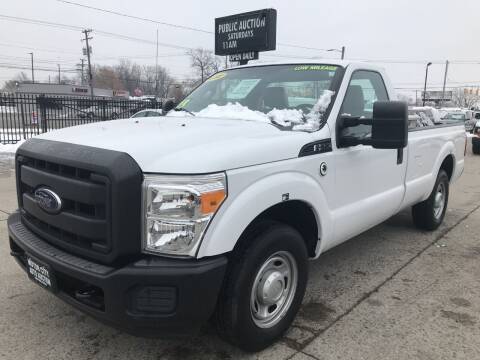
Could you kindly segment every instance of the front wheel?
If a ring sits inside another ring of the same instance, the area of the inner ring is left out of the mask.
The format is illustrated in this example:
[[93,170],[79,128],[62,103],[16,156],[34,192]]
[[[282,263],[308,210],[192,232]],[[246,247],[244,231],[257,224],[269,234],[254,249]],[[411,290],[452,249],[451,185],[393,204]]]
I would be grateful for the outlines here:
[[216,322],[219,335],[228,341],[247,351],[258,351],[264,349],[280,337],[289,327],[298,311],[304,296],[308,274],[308,256],[304,240],[296,230],[289,226],[275,222],[269,222],[258,225],[233,253],[222,291],[220,295],[216,313]]
[[431,231],[437,229],[443,221],[448,204],[449,190],[449,179],[447,174],[442,168],[438,174],[433,190],[429,197],[424,201],[412,207],[412,215],[414,223],[418,228]]

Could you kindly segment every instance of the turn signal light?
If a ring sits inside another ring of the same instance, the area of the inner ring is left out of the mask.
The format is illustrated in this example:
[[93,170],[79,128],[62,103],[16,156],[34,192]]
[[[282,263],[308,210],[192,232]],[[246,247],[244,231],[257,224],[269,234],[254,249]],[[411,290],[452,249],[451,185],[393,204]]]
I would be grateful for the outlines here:
[[201,194],[201,212],[205,215],[213,213],[215,213],[224,200],[226,196],[225,190],[221,189],[223,190],[214,191],[206,193]]

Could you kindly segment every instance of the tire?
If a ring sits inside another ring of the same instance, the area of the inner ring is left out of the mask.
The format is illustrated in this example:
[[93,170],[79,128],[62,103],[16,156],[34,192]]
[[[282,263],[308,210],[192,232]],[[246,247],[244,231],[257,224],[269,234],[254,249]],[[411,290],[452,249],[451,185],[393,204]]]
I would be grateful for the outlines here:
[[472,150],[473,154],[479,155],[480,153],[480,141],[477,141],[473,142],[472,140]]
[[[240,240],[239,247],[233,251],[225,279],[223,287],[220,293],[214,320],[220,337],[246,351],[258,351],[265,348],[281,337],[284,332],[290,327],[301,305],[305,292],[308,275],[308,257],[305,241],[299,233],[291,227],[277,222],[269,221],[261,223]],[[279,275],[279,270],[284,270],[288,268],[290,263],[290,276]],[[263,294],[265,303],[260,303],[258,294]],[[273,304],[279,296],[287,299]],[[257,290],[261,288],[263,292],[253,291],[254,285]],[[266,279],[272,285],[268,287]]]
[[415,226],[421,229],[431,231],[436,230],[443,221],[448,204],[449,188],[449,179],[447,173],[442,169],[440,169],[433,189],[428,199],[422,202],[417,204],[412,207],[412,215]]

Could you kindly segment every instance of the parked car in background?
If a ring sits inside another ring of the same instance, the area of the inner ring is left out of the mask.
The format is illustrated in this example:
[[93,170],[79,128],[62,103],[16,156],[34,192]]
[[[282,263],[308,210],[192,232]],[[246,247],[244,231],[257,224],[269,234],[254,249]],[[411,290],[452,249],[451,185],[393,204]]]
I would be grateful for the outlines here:
[[156,117],[164,115],[161,109],[146,109],[138,112],[131,116],[131,118],[151,117]]
[[94,105],[96,106],[91,106],[85,109],[78,112],[78,117],[82,118],[93,119],[100,118],[104,120],[116,119],[121,117],[125,117],[127,111],[117,106],[102,106]]
[[472,152],[475,154],[480,154],[480,121],[479,119],[476,123],[472,132],[473,132],[472,143]]

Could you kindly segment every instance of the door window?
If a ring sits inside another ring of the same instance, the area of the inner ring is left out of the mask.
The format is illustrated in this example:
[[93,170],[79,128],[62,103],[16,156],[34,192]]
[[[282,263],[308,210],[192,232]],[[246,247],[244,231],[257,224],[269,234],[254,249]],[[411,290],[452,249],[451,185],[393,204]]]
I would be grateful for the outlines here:
[[[377,101],[385,101],[389,100],[385,85],[380,74],[372,71],[360,70],[362,71],[355,71],[352,75],[340,113],[342,115],[348,115],[356,117],[372,118],[373,112],[373,104]],[[359,126],[347,128],[342,130],[344,136],[351,136],[363,138],[371,136],[371,125],[357,125]]]

